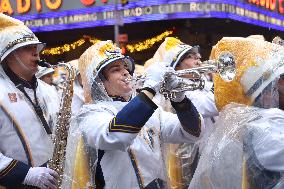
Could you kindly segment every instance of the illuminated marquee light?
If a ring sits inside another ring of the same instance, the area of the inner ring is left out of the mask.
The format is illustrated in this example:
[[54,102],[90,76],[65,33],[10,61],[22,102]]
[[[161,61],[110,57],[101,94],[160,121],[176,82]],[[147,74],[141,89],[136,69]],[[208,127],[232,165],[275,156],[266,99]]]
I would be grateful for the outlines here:
[[[47,55],[59,55],[69,51],[74,50],[78,47],[82,45],[87,41],[88,41],[93,44],[94,44],[100,41],[99,39],[93,38],[87,36],[74,42],[70,44],[65,44],[61,46],[48,49],[46,49],[40,54]],[[166,31],[159,35],[152,38],[146,40],[137,44],[130,44],[126,46],[126,49],[130,52],[132,53],[136,51],[142,51],[150,48],[156,43],[162,40],[166,37],[172,34],[174,32],[171,30],[167,31]]]
[[174,32],[172,31],[165,31],[165,32],[157,36],[150,39],[148,39],[142,42],[140,42],[137,44],[129,45],[131,44],[127,45],[126,44],[126,49],[130,52],[132,53],[136,51],[141,51],[151,48],[155,43],[160,41],[164,39],[166,37],[172,34]]
[[[284,16],[278,14],[270,11],[258,8],[250,4],[237,1],[225,0],[221,1],[217,0],[212,0],[208,2],[194,0],[170,1],[174,4],[168,5],[166,1],[132,1],[124,8],[120,6],[118,7],[121,13],[122,14],[129,11],[149,7],[149,11],[142,10],[123,18],[124,23],[129,23],[145,21],[166,20],[181,18],[229,18],[248,23],[284,31]],[[115,21],[112,15],[113,15],[114,5],[107,5],[105,6],[95,7],[76,10],[71,10],[59,12],[48,13],[36,15],[25,15],[16,18],[26,21],[27,25],[35,32],[44,31],[60,30],[74,28],[80,28],[100,26],[111,25],[115,24]],[[90,18],[83,22],[73,22],[69,23],[68,19],[76,16],[85,15]],[[179,6],[184,7],[189,7],[191,8],[173,11],[172,6]],[[159,7],[159,12],[150,12],[151,9]],[[63,19],[60,17],[66,18],[67,22],[59,23],[59,19]],[[222,8],[219,11],[214,9],[218,6]],[[194,5],[197,10],[190,10]],[[93,15],[93,17],[89,16]]]
[[73,50],[82,45],[86,42],[85,39],[80,39],[76,41],[71,44],[64,44],[63,46],[47,49],[43,50],[41,53],[41,54],[46,55],[58,55],[62,54],[66,52],[70,52],[68,51]]

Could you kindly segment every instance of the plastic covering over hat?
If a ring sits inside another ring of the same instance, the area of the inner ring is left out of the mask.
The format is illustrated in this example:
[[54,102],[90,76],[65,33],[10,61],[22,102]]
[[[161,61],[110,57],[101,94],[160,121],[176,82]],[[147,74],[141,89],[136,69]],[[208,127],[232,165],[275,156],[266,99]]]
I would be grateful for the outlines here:
[[173,37],[166,37],[164,41],[160,46],[152,58],[147,61],[144,66],[147,68],[150,65],[156,62],[165,62],[169,64],[165,66],[169,66],[175,68],[182,58],[190,51],[197,53],[199,52],[199,48],[195,46],[196,47],[193,47],[182,42],[178,39]]
[[266,87],[284,72],[284,64],[283,60],[284,48],[280,46],[263,40],[264,39],[233,37],[225,37],[215,45],[211,53],[211,59],[216,59],[222,52],[227,51],[231,52],[236,59],[236,76],[232,82],[224,82],[221,77],[216,74],[214,80],[214,86],[220,86],[214,89],[215,99],[217,107],[219,110],[226,105],[232,102],[249,105],[253,104],[255,100]]
[[[284,65],[284,48],[278,45],[254,38],[226,37],[219,41],[214,47],[211,53],[211,58],[216,58],[222,51],[228,51],[232,53],[236,59],[237,73],[235,80],[231,82],[224,82],[217,75],[215,78],[215,94],[217,105],[221,109],[218,120],[215,124],[215,129],[208,139],[204,139],[206,144],[203,150],[196,171],[188,189],[277,189],[284,188],[284,161],[283,157],[284,153],[283,127],[284,123],[284,112],[277,108],[275,95],[278,91],[273,89],[272,85],[277,86],[278,76],[283,73]],[[274,108],[264,108],[265,105],[257,107],[253,106],[256,99],[262,96],[266,96],[267,103],[274,105]],[[271,90],[269,94],[273,98],[267,98],[265,91]]]
[[40,78],[48,74],[50,74],[54,73],[54,69],[52,68],[43,67],[39,66],[38,68],[38,72],[34,75],[38,78]]
[[19,48],[25,46],[35,44],[39,45],[38,46],[38,52],[39,52],[44,48],[45,44],[41,43],[31,30],[26,26],[25,27],[24,23],[18,20],[3,14],[4,13],[0,13],[0,62],[2,62],[10,53]]
[[[77,116],[74,116],[71,122],[68,138],[72,138],[72,140],[68,140],[66,155],[65,171],[62,188],[66,189],[89,188],[95,188],[94,174],[96,169],[97,157],[97,152],[95,148],[87,146],[86,137],[82,131],[85,126],[81,122],[86,114],[90,113],[93,106],[100,101],[108,102],[113,100],[107,95],[102,81],[99,76],[99,72],[107,65],[117,60],[123,60],[127,63],[130,72],[134,72],[134,65],[131,59],[121,54],[119,48],[114,45],[111,41],[102,41],[93,45],[84,52],[79,59],[79,68],[82,79],[85,97],[87,104],[83,106]],[[95,121],[99,118],[93,117]]]
[[99,102],[101,98],[101,100],[110,99],[107,94],[104,87],[102,82],[98,76],[100,72],[105,67],[109,64],[118,60],[123,60],[127,64],[130,74],[132,75],[135,69],[134,62],[130,57],[121,54],[121,49],[116,46],[109,40],[105,41],[101,41],[95,44],[89,48],[83,53],[79,59],[79,68],[82,79],[83,86],[84,90],[85,102],[88,103],[92,102],[92,94]]

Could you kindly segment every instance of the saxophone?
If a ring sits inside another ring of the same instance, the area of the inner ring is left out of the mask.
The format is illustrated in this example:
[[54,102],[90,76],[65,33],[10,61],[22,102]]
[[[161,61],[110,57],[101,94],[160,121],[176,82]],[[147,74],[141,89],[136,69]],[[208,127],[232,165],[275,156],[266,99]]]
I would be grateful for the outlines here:
[[[63,85],[63,89],[58,116],[57,122],[54,131],[53,129],[52,140],[54,144],[54,149],[52,157],[47,163],[48,167],[56,171],[59,175],[60,176],[57,182],[57,188],[61,187],[62,180],[63,178],[64,168],[66,149],[68,133],[71,115],[72,114],[71,110],[71,106],[73,94],[73,84],[75,77],[75,71],[73,67],[69,64],[65,63],[61,63],[56,66],[62,66],[67,70],[68,74],[67,78]],[[38,63],[40,64],[38,65],[44,65],[42,64]]]

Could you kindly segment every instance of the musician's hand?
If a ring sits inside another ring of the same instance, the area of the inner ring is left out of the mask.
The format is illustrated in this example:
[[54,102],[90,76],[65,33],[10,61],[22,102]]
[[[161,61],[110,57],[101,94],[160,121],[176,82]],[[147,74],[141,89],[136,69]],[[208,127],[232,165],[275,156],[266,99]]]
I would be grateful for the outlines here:
[[59,177],[58,173],[51,169],[44,167],[34,167],[30,168],[23,182],[23,184],[27,185],[34,186],[38,187],[42,189],[54,189],[58,188],[56,186],[57,180]]
[[[184,79],[180,77],[178,77],[172,74],[171,76],[169,73],[167,81],[165,88],[166,86],[167,90],[171,91],[178,88],[183,88],[180,86],[184,83]],[[182,92],[177,92],[175,93],[175,97],[170,99],[173,101],[176,102],[181,102],[185,97],[185,91],[180,91]]]
[[143,85],[143,88],[147,88],[146,87],[153,89],[157,94],[159,92],[163,79],[163,77],[166,71],[166,66],[165,68],[166,63],[160,62],[159,63],[155,63],[146,69],[146,76],[145,81]]

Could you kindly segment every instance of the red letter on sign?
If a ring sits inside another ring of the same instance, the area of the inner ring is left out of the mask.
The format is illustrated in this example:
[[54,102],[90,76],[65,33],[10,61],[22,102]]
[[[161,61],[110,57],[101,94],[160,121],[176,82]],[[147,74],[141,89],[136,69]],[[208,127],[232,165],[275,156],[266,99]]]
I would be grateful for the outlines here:
[[284,0],[279,0],[279,11],[282,15],[284,12],[283,2]]
[[95,2],[95,0],[81,0],[81,1],[85,6],[89,6],[94,4]]

